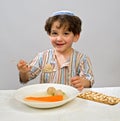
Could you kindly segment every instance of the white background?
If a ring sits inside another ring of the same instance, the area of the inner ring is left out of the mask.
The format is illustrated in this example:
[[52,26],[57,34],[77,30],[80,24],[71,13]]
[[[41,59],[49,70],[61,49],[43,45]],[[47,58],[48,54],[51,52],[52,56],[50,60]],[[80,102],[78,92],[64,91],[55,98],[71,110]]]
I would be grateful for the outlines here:
[[[120,71],[120,23],[120,0],[0,0],[0,89],[16,89],[23,86],[19,81],[18,72],[16,64],[20,59],[24,59],[29,62],[39,51],[45,50],[51,47],[49,39],[44,29],[45,20],[55,11],[62,10],[69,10],[73,12],[81,18],[83,23],[81,37],[79,41],[73,45],[75,49],[79,50],[81,52],[86,53],[90,57],[92,62],[95,81],[94,87],[118,86],[120,86],[120,77],[119,79]],[[27,84],[39,83],[39,77],[29,83]]]

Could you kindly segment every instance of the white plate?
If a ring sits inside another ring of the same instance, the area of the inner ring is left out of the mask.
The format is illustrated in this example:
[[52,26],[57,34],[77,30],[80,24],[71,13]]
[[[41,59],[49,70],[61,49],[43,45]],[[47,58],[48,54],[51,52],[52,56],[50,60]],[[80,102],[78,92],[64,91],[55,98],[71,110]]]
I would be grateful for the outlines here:
[[[75,88],[71,86],[61,84],[45,83],[43,84],[35,84],[23,87],[17,90],[15,94],[15,98],[19,101],[29,106],[36,108],[51,108],[60,106],[69,102],[76,98],[76,97],[79,93],[79,91]],[[57,88],[55,89],[60,89],[64,92],[65,92],[68,97],[68,98],[61,101],[55,102],[43,102],[27,101],[23,100],[25,97],[34,93],[42,92],[46,91],[48,87],[52,87],[50,86]]]

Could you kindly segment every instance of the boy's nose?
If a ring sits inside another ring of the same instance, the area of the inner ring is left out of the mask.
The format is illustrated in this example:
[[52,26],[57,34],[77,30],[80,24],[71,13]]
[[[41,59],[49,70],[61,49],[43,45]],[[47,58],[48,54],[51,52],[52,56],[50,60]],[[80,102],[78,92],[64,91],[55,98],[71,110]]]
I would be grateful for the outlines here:
[[57,37],[57,41],[61,41],[62,40],[62,36],[60,35],[58,36]]

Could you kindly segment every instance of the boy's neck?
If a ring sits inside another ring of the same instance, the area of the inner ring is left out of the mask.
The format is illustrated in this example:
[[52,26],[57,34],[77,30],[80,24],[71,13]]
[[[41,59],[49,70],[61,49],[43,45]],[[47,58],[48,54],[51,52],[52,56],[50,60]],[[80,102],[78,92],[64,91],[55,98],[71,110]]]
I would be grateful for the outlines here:
[[58,57],[62,57],[66,58],[70,57],[71,53],[73,53],[73,50],[75,49],[71,48],[70,50],[64,53],[61,53],[57,51],[55,51],[55,55]]
[[66,53],[62,54],[64,53],[60,53],[55,51],[55,54],[57,61],[61,67],[67,60],[68,60],[73,52],[73,47],[71,50]]

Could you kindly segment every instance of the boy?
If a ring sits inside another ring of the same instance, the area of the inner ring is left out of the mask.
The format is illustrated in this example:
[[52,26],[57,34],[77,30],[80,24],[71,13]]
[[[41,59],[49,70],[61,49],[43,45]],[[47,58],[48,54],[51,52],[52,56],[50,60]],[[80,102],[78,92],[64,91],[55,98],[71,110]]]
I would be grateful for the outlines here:
[[81,19],[69,11],[58,11],[54,13],[46,20],[45,26],[45,30],[47,33],[52,44],[53,48],[39,53],[37,55],[28,65],[26,61],[22,60],[21,59],[17,65],[19,71],[20,81],[23,83],[25,83],[39,75],[40,75],[40,83],[59,83],[73,86],[74,87],[81,91],[84,88],[88,88],[92,86],[94,81],[93,76],[91,63],[89,57],[84,54],[81,53],[72,48],[73,43],[78,41],[80,36],[81,28],[81,23],[82,25]]

